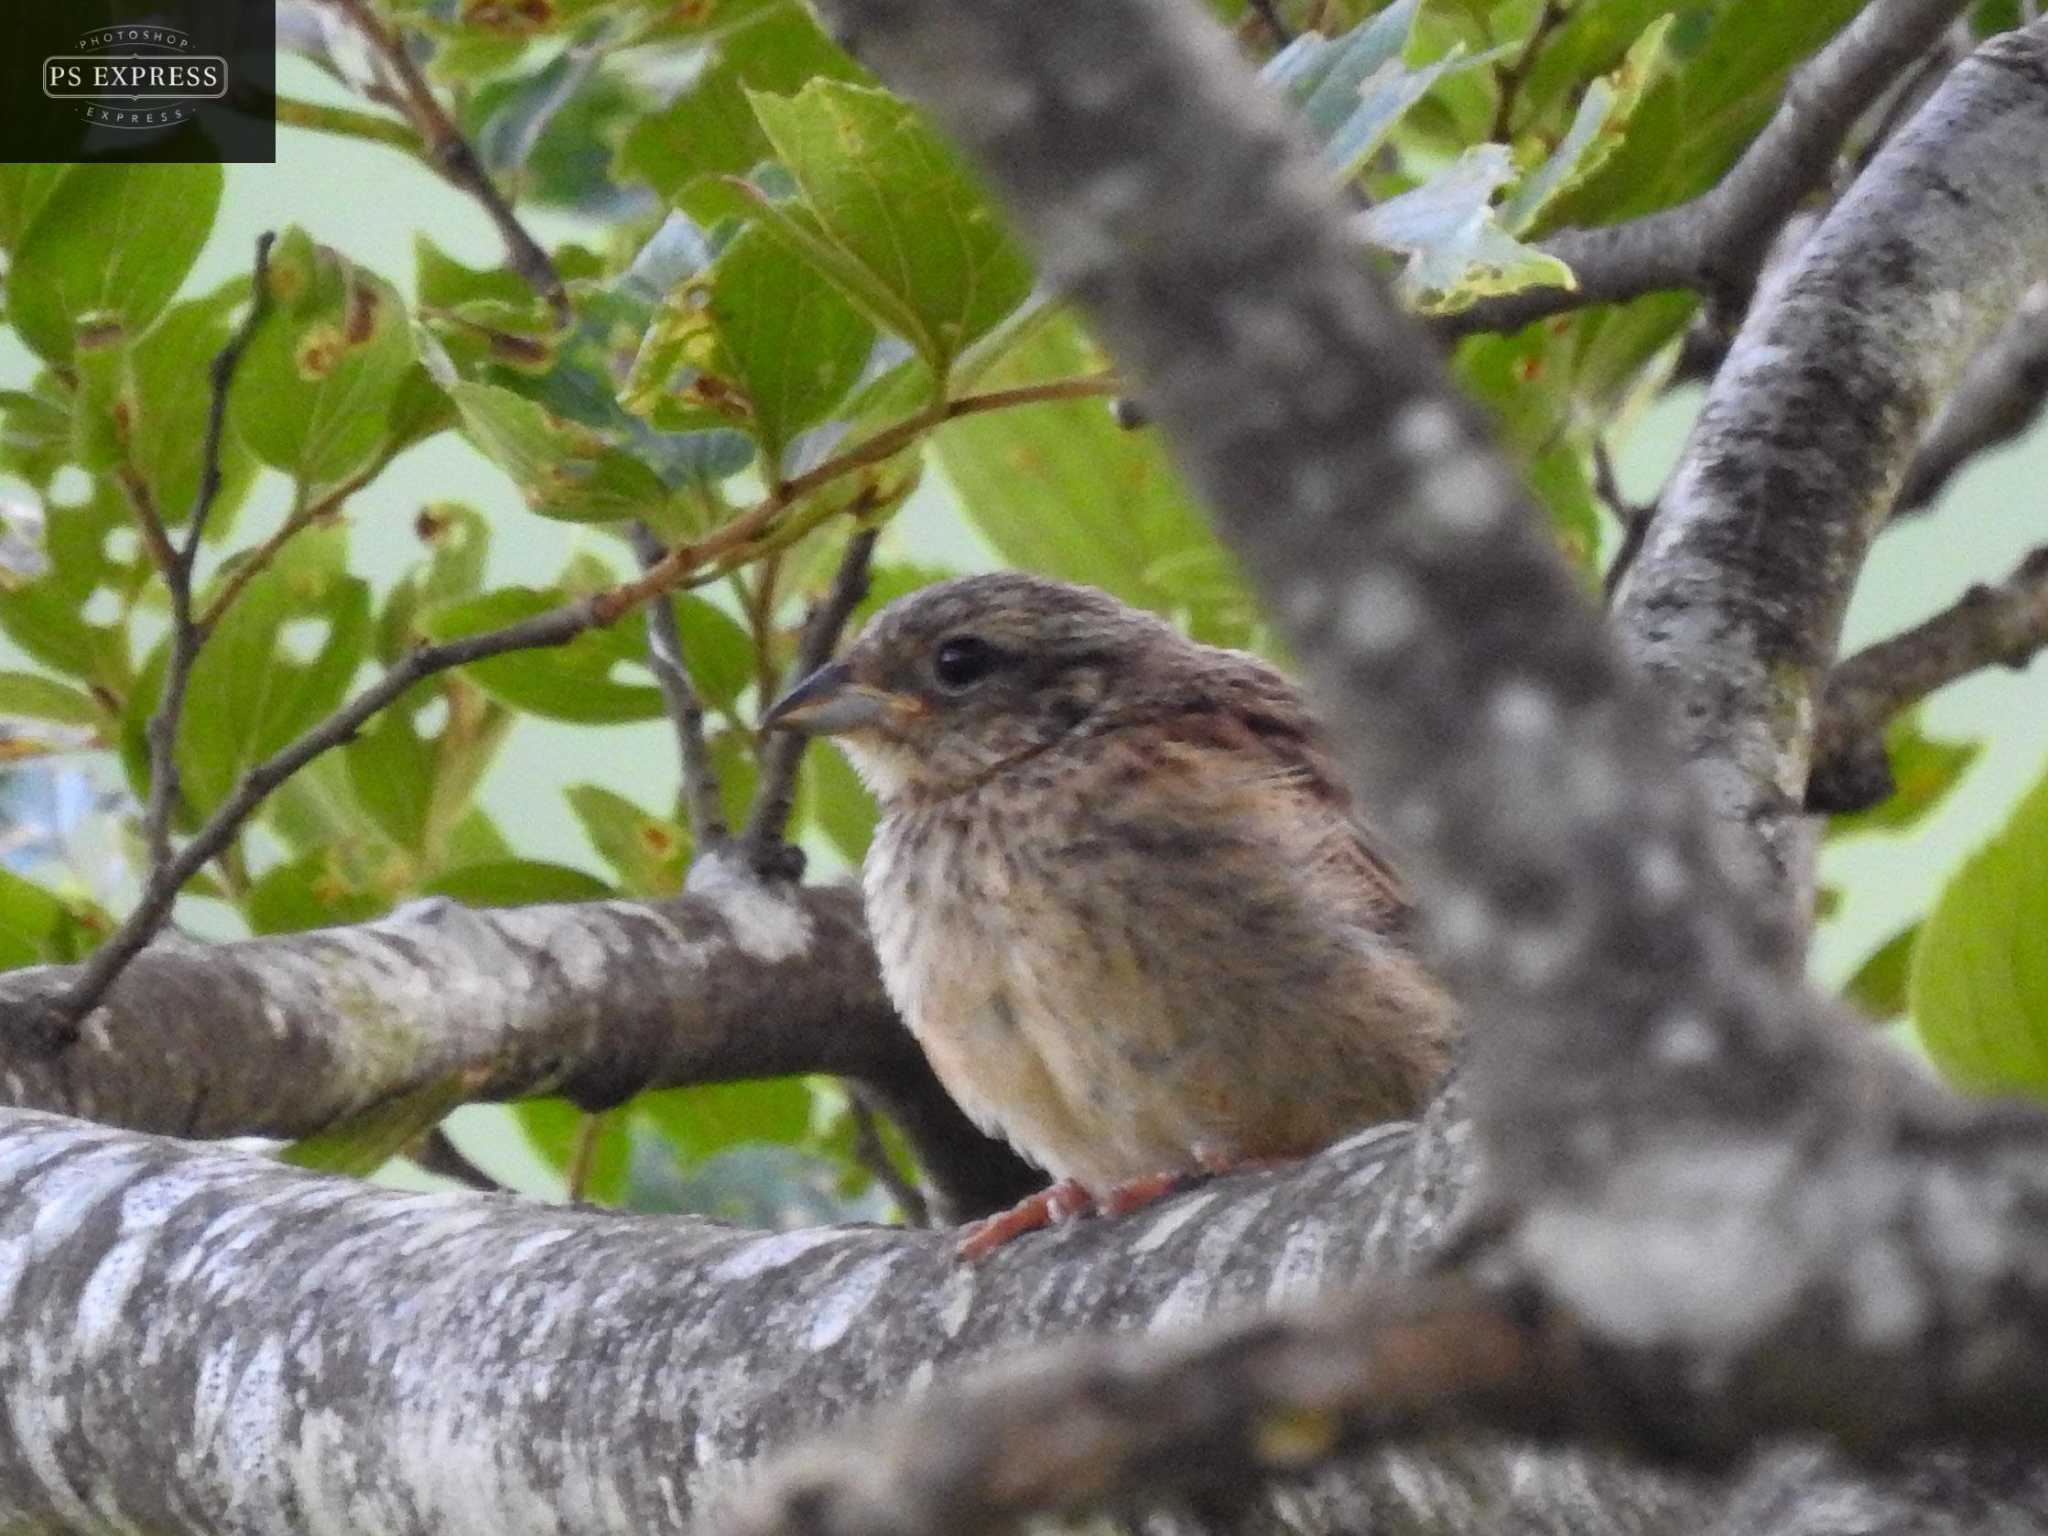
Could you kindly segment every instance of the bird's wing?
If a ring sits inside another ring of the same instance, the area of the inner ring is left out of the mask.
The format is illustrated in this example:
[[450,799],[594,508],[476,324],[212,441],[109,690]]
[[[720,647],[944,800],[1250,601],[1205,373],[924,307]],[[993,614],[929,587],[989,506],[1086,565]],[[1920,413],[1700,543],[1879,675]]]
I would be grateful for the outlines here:
[[1229,810],[1266,828],[1274,845],[1310,862],[1317,882],[1333,902],[1353,909],[1361,921],[1384,934],[1406,929],[1412,908],[1406,884],[1387,858],[1341,776],[1327,738],[1291,680],[1260,659],[1241,652],[1210,651],[1211,661],[1186,686],[1165,692],[1157,722],[1167,740],[1190,754],[1189,766],[1204,794],[1229,800]]

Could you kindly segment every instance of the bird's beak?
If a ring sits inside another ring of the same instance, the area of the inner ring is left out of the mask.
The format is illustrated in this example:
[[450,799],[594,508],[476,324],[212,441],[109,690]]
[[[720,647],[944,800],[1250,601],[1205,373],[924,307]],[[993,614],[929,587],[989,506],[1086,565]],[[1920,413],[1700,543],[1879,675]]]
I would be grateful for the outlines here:
[[876,723],[888,713],[894,700],[887,692],[854,682],[850,671],[844,662],[833,662],[820,668],[794,686],[772,705],[760,722],[763,729],[790,729],[812,734],[832,734],[856,730]]

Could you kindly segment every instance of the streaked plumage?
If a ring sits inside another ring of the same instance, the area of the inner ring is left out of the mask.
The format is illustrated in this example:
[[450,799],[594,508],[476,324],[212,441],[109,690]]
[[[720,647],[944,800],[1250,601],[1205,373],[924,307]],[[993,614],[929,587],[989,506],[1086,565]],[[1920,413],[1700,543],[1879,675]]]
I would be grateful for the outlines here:
[[1045,1168],[1099,1193],[1147,1176],[1307,1154],[1358,1127],[1413,1110],[1446,1061],[1450,1005],[1405,944],[1405,896],[1360,823],[1295,687],[1259,658],[1193,643],[1163,622],[1093,590],[1005,572],[939,583],[884,609],[838,663],[796,689],[775,713],[793,724],[833,729],[885,811],[864,871],[867,911],[889,991],[948,1089],[976,1120]]

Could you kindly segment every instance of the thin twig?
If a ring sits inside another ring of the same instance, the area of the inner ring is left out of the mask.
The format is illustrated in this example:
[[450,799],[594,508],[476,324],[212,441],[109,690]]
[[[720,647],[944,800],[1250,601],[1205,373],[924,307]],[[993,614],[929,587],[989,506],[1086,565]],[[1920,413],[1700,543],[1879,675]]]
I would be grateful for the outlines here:
[[[738,843],[743,859],[762,876],[792,878],[782,836],[793,808],[797,777],[808,738],[799,732],[775,732],[762,747],[759,786]],[[789,676],[800,679],[828,662],[848,621],[868,590],[869,569],[878,529],[863,526],[852,535],[826,596],[814,606],[805,623]]]
[[899,1169],[882,1136],[879,1115],[859,1085],[848,1081],[848,1113],[854,1128],[853,1156],[886,1190],[909,1226],[927,1229],[933,1225],[930,1207],[922,1189]]
[[169,597],[171,623],[168,654],[160,698],[144,729],[150,756],[150,787],[144,814],[144,844],[153,872],[171,860],[171,824],[182,792],[175,749],[190,676],[220,610],[218,606],[196,622],[192,611],[192,578],[204,532],[223,485],[222,456],[228,395],[240,360],[269,307],[268,261],[275,234],[265,231],[256,241],[249,308],[209,365],[209,412],[201,450],[201,471],[183,545],[172,546],[147,485],[131,474],[123,477]]
[[[705,709],[688,673],[674,608],[668,600],[652,602],[648,614],[649,660],[677,738],[681,769],[682,799],[696,848],[708,851],[723,845],[731,835],[724,816],[721,785],[709,752],[704,725]],[[665,548],[647,524],[636,521],[630,531],[631,544],[643,571],[661,561]]]
[[354,25],[391,74],[398,87],[406,114],[422,141],[427,161],[452,185],[473,197],[491,218],[505,244],[510,265],[546,301],[560,323],[567,325],[573,316],[568,294],[549,255],[523,226],[509,202],[490,179],[476,153],[441,106],[398,33],[384,24],[365,0],[330,0]]
[[1640,551],[1656,509],[1654,503],[1631,503],[1621,490],[1610,450],[1603,438],[1593,445],[1594,493],[1608,506],[1623,528],[1622,540],[1603,577],[1603,598],[1609,601]]
[[273,790],[322,753],[347,741],[378,712],[423,678],[495,655],[567,644],[587,630],[610,625],[643,602],[697,581],[716,579],[776,531],[776,519],[804,494],[900,451],[941,421],[1015,405],[1114,392],[1115,380],[1099,375],[963,397],[904,421],[806,473],[699,541],[678,545],[656,560],[639,578],[593,593],[504,628],[408,650],[377,682],[269,758],[245,771],[233,791],[179,853],[152,870],[138,905],[80,969],[72,989],[22,1026],[34,1045],[53,1053],[74,1043],[83,1021],[128,963],[156,935],[184,884],[231,843],[241,827]]
[[1488,137],[1491,141],[1506,143],[1511,132],[1513,111],[1521,89],[1533,65],[1542,43],[1566,13],[1561,0],[1544,0],[1544,4],[1514,61],[1495,70],[1498,93],[1497,106]]
[[2048,645],[2048,544],[2030,552],[2004,581],[1994,587],[1976,585],[1947,610],[1840,663],[1829,676],[1822,706],[1806,800],[1808,810],[1837,813],[1865,809],[1885,798],[1893,788],[1883,746],[1884,729],[1894,718],[1944,686],[1993,665],[2022,669]]

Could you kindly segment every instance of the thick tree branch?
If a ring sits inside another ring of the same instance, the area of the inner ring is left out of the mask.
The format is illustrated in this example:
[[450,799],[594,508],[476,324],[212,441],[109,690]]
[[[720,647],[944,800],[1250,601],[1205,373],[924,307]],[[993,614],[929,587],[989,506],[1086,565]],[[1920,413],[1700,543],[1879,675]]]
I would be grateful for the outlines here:
[[1961,0],[1879,0],[1855,17],[1837,38],[1794,74],[1779,110],[1720,183],[1691,202],[1618,225],[1560,231],[1541,245],[1573,270],[1576,289],[1536,289],[1488,300],[1436,323],[1440,335],[1515,330],[1542,317],[1595,303],[1623,301],[1661,290],[1688,288],[1705,294],[1730,318],[1741,316],[1772,237],[1807,197],[1825,185],[1849,131],[1871,102],[1898,73],[1920,60],[1964,6]]
[[[474,911],[441,899],[413,904],[376,923],[213,946],[164,946],[143,951],[88,1017],[78,1045],[58,1059],[22,1046],[19,1028],[6,1029],[0,1076],[6,1103],[187,1136],[306,1136],[372,1106],[464,1073],[478,1078],[478,1097],[507,1098],[554,1091],[599,1109],[648,1088],[810,1072],[838,1074],[867,1085],[905,1129],[952,1216],[998,1207],[1035,1186],[1035,1175],[973,1129],[944,1095],[883,994],[854,891],[838,886],[779,890],[707,881],[685,897],[658,903],[605,902]],[[41,967],[0,974],[0,1020],[32,1018],[76,987],[77,968]]]
[[1803,811],[1817,705],[1856,576],[1934,410],[2048,265],[2048,92],[2036,36],[2013,34],[1994,40],[1960,65],[1883,150],[1758,300],[1723,365],[1616,604],[1617,626],[1634,658],[1668,701],[1680,748],[1697,766],[1719,820],[1744,832],[1734,856],[1755,862],[1756,900],[1793,934],[1803,930],[1812,883],[1812,836]]
[[1992,665],[2024,669],[2048,643],[2048,545],[2031,552],[2004,581],[1995,586],[1975,585],[1951,608],[1842,662],[1828,677],[1814,749],[1814,768],[1807,788],[1806,809],[1830,813],[1866,809],[1887,797],[1893,787],[1884,748],[1883,733],[1893,718],[1945,686]]
[[[1254,1303],[1297,1304],[1431,1247],[1464,1183],[1455,1116],[1372,1132],[1288,1173],[1227,1180],[1138,1215],[1021,1242],[980,1267],[957,1266],[944,1236],[877,1229],[766,1234],[465,1195],[415,1196],[302,1173],[232,1149],[200,1148],[9,1110],[0,1129],[0,1508],[11,1529],[145,1529],[171,1536],[367,1530],[421,1536],[471,1524],[579,1536],[675,1532],[728,1497],[764,1451],[1034,1342],[1090,1330],[1174,1332]],[[1767,1463],[1738,1489],[1627,1472],[1602,1459],[1467,1440],[1393,1451],[1267,1499],[1254,1485],[1173,1522],[1183,1532],[1495,1529],[1509,1510],[1517,1536],[1635,1536],[1652,1529],[1734,1536],[1839,1536],[1847,1506],[1870,1534],[1939,1530],[1964,1496],[1989,1529],[2018,1529],[2041,1505],[2048,1479],[2021,1467],[1988,1488],[1923,1465],[1888,1484],[1846,1480],[1807,1453]],[[1339,1349],[1339,1336],[1282,1323],[1247,1331],[1259,1391],[1315,1390],[1340,1412],[1357,1391],[1346,1344],[1312,1380],[1284,1344],[1290,1336]],[[1314,1415],[1267,1423],[1258,1449],[1305,1469],[1327,1445]],[[1057,1436],[1033,1460],[1057,1466]],[[1164,1477],[1200,1470],[1173,1458]]]
[[1190,1346],[1089,1339],[1034,1353],[1027,1368],[1000,1370],[970,1389],[939,1390],[915,1408],[843,1445],[821,1446],[792,1459],[740,1508],[702,1523],[700,1530],[740,1536],[946,1536],[968,1530],[992,1536],[1041,1511],[1083,1512],[1109,1504],[1132,1505],[1149,1493],[1241,1503],[1247,1490],[1342,1454],[1412,1440],[1442,1426],[1493,1423],[1529,1434],[1551,1429],[1570,1413],[1579,1375],[1569,1339],[1546,1337],[1540,1323],[1460,1281],[1379,1289],[1314,1312],[1226,1327]]
[[[947,1235],[876,1229],[765,1234],[465,1195],[416,1196],[305,1174],[232,1149],[198,1148],[16,1111],[0,1113],[0,1209],[11,1213],[0,1252],[0,1514],[11,1528],[146,1529],[164,1536],[364,1530],[418,1536],[459,1526],[583,1536],[675,1532],[732,1488],[762,1452],[1021,1345],[1089,1329],[1175,1329],[1257,1299],[1300,1302],[1403,1251],[1397,1231],[1428,1241],[1461,1185],[1448,1143],[1389,1127],[1286,1174],[1232,1179],[1121,1222],[1099,1221],[1015,1245],[980,1267],[956,1264]],[[1623,1536],[1647,1515],[1698,1529],[1712,1505],[1701,1491],[1482,1444],[1384,1460],[1321,1491],[1307,1530],[1434,1527],[1447,1512],[1514,1502],[1530,1530],[1555,1536]]]

